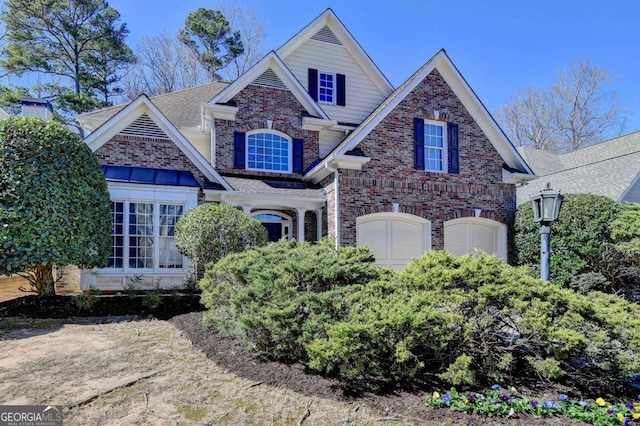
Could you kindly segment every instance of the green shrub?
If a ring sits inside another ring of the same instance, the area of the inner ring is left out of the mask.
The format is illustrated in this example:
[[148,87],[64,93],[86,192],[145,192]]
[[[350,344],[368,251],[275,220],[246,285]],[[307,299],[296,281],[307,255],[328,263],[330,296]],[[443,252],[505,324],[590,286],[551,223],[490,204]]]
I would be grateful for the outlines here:
[[0,274],[8,275],[17,273],[28,279],[31,284],[30,290],[40,295],[54,292],[53,266],[75,265],[84,268],[103,267],[107,263],[111,238],[111,213],[107,184],[99,163],[89,147],[75,134],[64,125],[35,118],[22,117],[0,120]]
[[345,316],[347,308],[344,292],[353,284],[365,283],[378,278],[381,272],[373,263],[373,258],[367,250],[362,248],[344,248],[336,249],[326,244],[315,245],[293,241],[280,241],[266,246],[228,256],[215,264],[209,264],[200,285],[202,289],[202,303],[209,309],[203,319],[206,326],[214,326],[223,331],[241,338],[255,349],[266,353],[274,359],[285,360],[306,360],[304,342],[322,331],[327,324]]
[[268,242],[268,233],[261,223],[235,207],[211,203],[206,203],[188,211],[178,220],[175,230],[176,245],[179,252],[189,258],[197,267],[205,265],[210,262],[215,262],[229,254],[243,251],[252,247],[264,245]]
[[585,296],[529,276],[524,269],[504,265],[499,259],[486,255],[456,257],[445,252],[429,252],[409,266],[393,281],[377,282],[354,289],[348,294],[350,309],[346,317],[327,326],[326,337],[318,337],[308,345],[309,365],[312,369],[351,378],[381,376],[391,380],[400,380],[437,372],[441,378],[458,384],[475,382],[481,385],[523,376],[553,381],[569,374],[576,383],[586,385],[592,381],[604,387],[619,385],[623,377],[637,372],[640,367],[640,311],[638,307],[613,296],[595,292]]

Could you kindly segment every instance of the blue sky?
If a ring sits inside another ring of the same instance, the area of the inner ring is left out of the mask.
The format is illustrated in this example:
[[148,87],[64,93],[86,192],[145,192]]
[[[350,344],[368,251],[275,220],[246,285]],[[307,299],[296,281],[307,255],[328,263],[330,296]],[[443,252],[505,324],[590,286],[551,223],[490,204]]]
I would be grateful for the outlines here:
[[[333,1],[299,0],[238,0],[239,5],[254,8],[262,19],[267,36],[266,47],[269,51],[277,48],[330,6],[394,86],[398,86],[441,48],[445,48],[453,61],[484,104],[493,113],[506,103],[520,88],[548,86],[556,72],[578,58],[588,58],[593,65],[608,69],[620,79],[613,85],[621,102],[631,113],[626,133],[640,129],[640,0],[611,0],[605,3],[570,0],[474,0],[370,1],[352,0]],[[110,4],[118,10],[131,31],[128,41],[133,46],[141,36],[163,32],[176,33],[189,13],[200,7],[216,8],[220,2],[197,0],[110,0]]]

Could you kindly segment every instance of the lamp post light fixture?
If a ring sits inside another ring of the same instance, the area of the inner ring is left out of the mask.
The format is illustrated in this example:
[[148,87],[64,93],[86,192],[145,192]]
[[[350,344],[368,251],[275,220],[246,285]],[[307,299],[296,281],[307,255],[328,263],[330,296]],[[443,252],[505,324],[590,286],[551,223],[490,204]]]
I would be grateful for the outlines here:
[[550,277],[550,243],[551,223],[558,219],[560,208],[564,197],[560,195],[560,191],[555,192],[551,188],[550,183],[547,183],[546,188],[540,191],[538,195],[531,197],[533,211],[534,221],[540,223],[541,246],[540,247],[541,252],[540,265],[540,278],[548,281]]

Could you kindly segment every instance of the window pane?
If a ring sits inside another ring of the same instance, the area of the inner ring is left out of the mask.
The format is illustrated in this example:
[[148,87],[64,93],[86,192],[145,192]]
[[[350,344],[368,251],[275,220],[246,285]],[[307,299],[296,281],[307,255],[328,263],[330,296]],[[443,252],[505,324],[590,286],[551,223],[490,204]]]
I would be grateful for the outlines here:
[[425,170],[432,171],[444,171],[444,151],[445,147],[444,130],[442,125],[425,123],[424,127],[425,131],[425,148],[424,152],[425,160]]
[[112,233],[110,254],[108,259],[107,268],[123,268],[123,256],[124,240],[123,235],[124,225],[124,217],[123,213],[124,207],[124,202],[111,202],[112,220]]
[[[247,169],[270,171],[274,170],[287,172],[291,170],[289,169],[290,157],[290,143],[288,139],[273,133],[258,133],[247,136],[247,149],[249,153],[247,156]],[[251,153],[257,151],[257,156]]]
[[334,74],[319,73],[318,96],[319,101],[327,103],[333,103],[334,85]]
[[153,204],[141,203],[129,203],[129,268],[153,268]]
[[178,253],[175,242],[175,225],[177,221],[183,213],[183,206],[179,205],[160,204],[160,209],[161,212],[159,220],[160,221],[158,242],[159,252],[159,268],[182,268],[183,264],[183,257]]

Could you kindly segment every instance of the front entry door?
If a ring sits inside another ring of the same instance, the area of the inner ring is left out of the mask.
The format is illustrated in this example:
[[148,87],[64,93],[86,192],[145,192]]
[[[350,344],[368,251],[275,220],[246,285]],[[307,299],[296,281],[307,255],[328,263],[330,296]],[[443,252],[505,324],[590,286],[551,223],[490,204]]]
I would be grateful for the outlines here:
[[273,242],[277,242],[278,241],[282,238],[283,234],[282,229],[282,223],[264,223],[263,221],[262,225],[266,228],[268,233],[269,241]]

